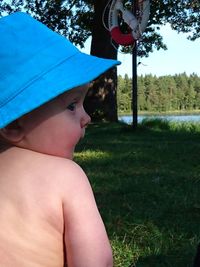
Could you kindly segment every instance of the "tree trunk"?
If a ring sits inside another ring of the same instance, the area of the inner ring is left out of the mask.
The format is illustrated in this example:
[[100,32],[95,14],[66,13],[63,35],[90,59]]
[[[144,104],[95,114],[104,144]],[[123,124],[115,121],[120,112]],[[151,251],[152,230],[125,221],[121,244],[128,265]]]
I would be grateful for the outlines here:
[[[106,72],[93,82],[92,88],[90,89],[86,98],[85,105],[86,110],[91,117],[93,121],[100,121],[104,120],[107,121],[114,122],[118,121],[117,108],[117,98],[116,94],[117,88],[117,71],[116,67]],[[92,36],[91,50],[91,54],[99,57],[113,59],[117,59],[117,49],[112,45],[110,33],[109,31],[105,29],[102,22],[103,18],[102,18],[105,7],[109,0],[95,0],[94,3],[94,12],[95,10],[94,18]],[[105,14],[107,21],[107,14]]]

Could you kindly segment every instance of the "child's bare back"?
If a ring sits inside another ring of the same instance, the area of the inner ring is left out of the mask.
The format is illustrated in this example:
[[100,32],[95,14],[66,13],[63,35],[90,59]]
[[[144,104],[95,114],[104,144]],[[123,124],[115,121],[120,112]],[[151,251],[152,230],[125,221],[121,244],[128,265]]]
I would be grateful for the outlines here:
[[[100,219],[87,178],[81,169],[73,161],[52,156],[45,155],[27,150],[13,147],[0,154],[0,167],[1,171],[0,180],[0,257],[0,266],[18,266],[22,267],[33,266],[38,266],[59,267],[64,266],[66,257],[63,245],[64,243],[63,237],[65,237],[65,246],[68,246],[69,254],[72,252],[77,255],[71,266],[104,266],[101,258],[101,265],[98,265],[98,257],[104,256],[105,261],[111,254],[102,221]],[[81,265],[81,262],[88,262],[87,265]],[[101,243],[102,251],[98,250]],[[89,260],[84,258],[89,256]]]
[[0,154],[0,167],[1,171],[0,178],[0,241],[0,266],[46,266],[59,267],[63,266],[63,220],[62,201],[59,189],[58,172],[56,171],[56,160],[48,156],[18,148],[12,148]]

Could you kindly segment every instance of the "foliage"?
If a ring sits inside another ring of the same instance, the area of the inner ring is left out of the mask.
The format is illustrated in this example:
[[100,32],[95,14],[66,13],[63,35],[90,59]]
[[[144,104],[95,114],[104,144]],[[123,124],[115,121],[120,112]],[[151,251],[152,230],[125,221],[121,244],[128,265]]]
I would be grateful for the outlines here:
[[200,239],[200,207],[199,194],[200,172],[199,158],[200,142],[200,124],[182,124],[156,121],[151,124],[143,122],[134,132],[131,127],[120,124],[94,124],[89,127],[85,138],[77,149],[75,160],[81,165],[88,175],[93,187],[99,208],[105,222],[114,251],[115,267],[129,267],[135,264],[139,267],[181,267],[185,266],[191,267],[197,244]]
[[[37,0],[10,0],[12,1],[0,0],[0,17],[5,13],[11,13],[18,10],[24,10],[34,15],[38,19],[40,20],[51,28],[67,36],[73,42],[83,47],[86,40],[92,33],[94,14],[94,6],[96,2],[95,0],[75,0],[71,1],[67,0],[43,0],[45,1]],[[173,29],[179,32],[183,32],[188,33],[188,38],[193,41],[200,37],[200,2],[197,0],[187,0],[183,1],[177,0],[164,0],[160,1],[156,0],[151,0],[151,8],[148,26],[142,38],[142,42],[139,42],[138,52],[139,56],[147,56],[155,49],[167,49],[167,45],[163,43],[163,39],[159,32],[161,26],[167,23],[169,23]],[[126,7],[130,9],[132,5],[132,0],[123,1]],[[122,50],[130,53],[133,49],[129,47],[127,48],[123,48]],[[110,0],[105,1],[105,5],[110,3]],[[101,17],[103,19],[102,14]]]
[[[175,111],[180,110],[178,111],[199,110],[200,108],[200,78],[195,74],[188,76],[185,73],[177,75],[171,76],[172,75],[158,77],[150,75],[140,76],[138,78],[138,107],[139,111],[157,111],[155,112]],[[131,80],[126,74],[123,79],[123,77],[119,75],[118,80],[118,111],[121,113],[131,113],[131,91],[132,89]]]
[[45,24],[53,30],[58,32],[63,35],[68,37],[74,44],[79,45],[83,47],[86,40],[91,34],[91,29],[89,25],[91,25],[92,15],[92,7],[89,3],[85,4],[84,0],[75,0],[71,1],[61,0],[43,0],[45,1],[37,0],[28,0],[30,1],[22,0],[11,0],[9,4],[7,0],[2,0],[0,3],[0,16],[6,13],[10,14],[11,13],[17,11],[25,11],[33,15],[37,19]]
[[[157,50],[162,49],[166,50],[167,48],[166,44],[163,43],[163,39],[159,31],[161,26],[169,23],[172,29],[178,32],[188,33],[188,39],[193,41],[200,37],[200,2],[197,0],[186,0],[182,1],[178,0],[150,0],[150,16],[148,26],[143,34],[141,42],[139,42],[138,51],[138,55],[141,57],[145,56],[146,57],[155,49]],[[126,0],[125,2],[129,9],[132,4],[132,0]],[[122,48],[122,51],[132,52],[131,46],[126,48]]]

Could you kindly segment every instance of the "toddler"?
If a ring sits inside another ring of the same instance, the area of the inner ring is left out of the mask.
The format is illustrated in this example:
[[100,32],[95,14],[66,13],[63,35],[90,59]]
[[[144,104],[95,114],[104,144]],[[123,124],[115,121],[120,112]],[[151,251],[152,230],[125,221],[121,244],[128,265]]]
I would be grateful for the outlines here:
[[90,184],[84,172],[73,160],[74,149],[79,140],[84,137],[85,129],[90,121],[90,118],[84,110],[83,105],[84,99],[88,89],[88,83],[110,68],[120,63],[118,61],[99,58],[82,53],[65,38],[52,31],[26,13],[17,12],[0,19],[0,146],[0,263],[0,267],[109,267],[113,266],[111,249],[103,222],[98,211]]

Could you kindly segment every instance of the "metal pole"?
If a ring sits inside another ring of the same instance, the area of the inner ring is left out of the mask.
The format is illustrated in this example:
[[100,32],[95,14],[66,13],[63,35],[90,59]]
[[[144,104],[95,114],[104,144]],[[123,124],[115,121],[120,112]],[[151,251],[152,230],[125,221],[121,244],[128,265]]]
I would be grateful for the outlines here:
[[133,128],[137,128],[138,122],[138,108],[137,99],[138,95],[137,90],[138,92],[137,83],[137,42],[135,42],[135,45],[132,52],[132,110],[133,122],[132,124]]
[[[136,41],[132,51],[132,115],[133,121],[132,125],[133,129],[137,128],[138,122],[138,106],[137,101],[138,95],[137,90],[138,92],[137,83],[137,41]],[[133,11],[135,16],[136,16],[137,8],[137,1],[133,1]]]

